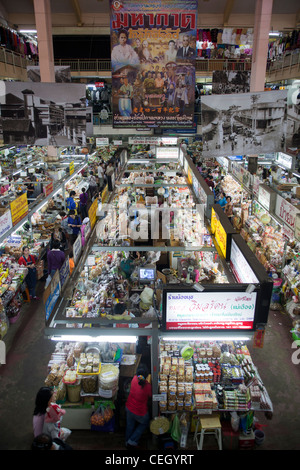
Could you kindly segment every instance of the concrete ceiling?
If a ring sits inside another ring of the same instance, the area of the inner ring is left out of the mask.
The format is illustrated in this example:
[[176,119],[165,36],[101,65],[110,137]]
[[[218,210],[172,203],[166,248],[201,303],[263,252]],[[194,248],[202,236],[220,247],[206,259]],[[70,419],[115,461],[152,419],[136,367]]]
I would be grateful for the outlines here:
[[[53,34],[109,34],[109,0],[50,0],[52,16],[52,26]],[[229,26],[234,27],[253,27],[256,0],[198,0],[198,27],[208,28]],[[34,4],[33,0],[0,0],[0,17],[2,21],[15,29],[35,29]],[[300,7],[299,0],[273,0],[272,27],[274,31],[299,28]]]

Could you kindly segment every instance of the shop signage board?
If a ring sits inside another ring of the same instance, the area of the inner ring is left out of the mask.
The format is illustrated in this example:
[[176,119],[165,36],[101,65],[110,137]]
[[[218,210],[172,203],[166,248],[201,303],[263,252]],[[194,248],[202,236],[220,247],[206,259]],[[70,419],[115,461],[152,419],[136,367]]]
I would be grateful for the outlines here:
[[2,237],[6,232],[12,228],[12,221],[11,214],[10,210],[7,210],[0,218],[0,237]]
[[70,161],[70,166],[69,167],[70,171],[70,175],[72,175],[74,172],[74,161],[72,161],[71,163]]
[[48,321],[51,315],[60,296],[60,293],[61,289],[59,271],[57,270],[51,281],[49,285],[44,292],[43,299],[44,299],[45,311],[45,317],[46,321]]
[[135,136],[133,137],[129,137],[128,139],[128,143],[134,145],[146,145],[150,144],[155,145],[177,145],[178,141],[178,137],[161,137],[141,136]]
[[81,235],[81,233],[79,233],[79,234],[73,245],[73,254],[74,264],[76,265],[77,262],[80,256],[82,248]]
[[290,155],[286,154],[282,152],[278,152],[276,155],[276,162],[279,166],[280,165],[289,170],[292,170],[294,167],[294,157]]
[[109,138],[96,138],[96,146],[108,146],[109,144]]
[[255,196],[258,196],[259,191],[259,187],[261,182],[259,177],[255,175],[253,175],[253,181],[252,190]]
[[109,198],[108,186],[107,184],[101,194],[102,205],[103,204],[107,202]]
[[226,258],[227,252],[227,234],[218,217],[213,207],[212,209],[211,224],[211,230],[213,235],[214,235],[224,257]]
[[265,185],[261,185],[259,186],[258,195],[258,201],[267,211],[272,212],[273,212],[275,208],[276,198],[276,193],[270,188]]
[[52,182],[48,183],[48,184],[44,186],[44,191],[45,197],[49,196],[50,192],[51,194],[53,190],[53,182]]
[[295,229],[295,237],[299,242],[300,240],[300,214],[297,214],[296,218]]
[[95,199],[90,207],[88,212],[88,216],[90,220],[90,225],[92,230],[96,222],[96,215],[98,207],[98,201],[99,200]]
[[299,213],[300,215],[300,210],[298,209],[283,198],[281,196],[277,195],[276,201],[275,212],[276,216],[278,217],[295,233],[296,222],[296,218]]
[[185,330],[252,330],[254,326],[254,321],[257,296],[256,292],[249,293],[245,292],[179,292],[174,291],[166,293],[165,320],[166,331]]
[[259,281],[246,259],[242,252],[234,240],[232,238],[231,246],[230,265],[233,272],[236,278],[239,283],[258,283]]
[[[110,0],[110,27],[111,49],[112,85],[112,111],[114,128],[194,129],[195,76],[196,56],[197,20],[198,0],[154,0],[146,5],[135,0],[127,0],[123,2]],[[165,71],[175,85],[165,87],[163,75]],[[188,51],[182,48],[188,45]]]
[[27,194],[25,193],[20,196],[10,203],[10,208],[13,227],[17,224],[27,215],[29,210],[28,205]]
[[159,159],[167,159],[165,160],[174,159],[178,159],[179,157],[179,148],[177,147],[156,147],[156,158]]
[[69,279],[70,273],[69,257],[67,257],[63,265],[59,271],[60,280],[61,290],[61,292],[64,288],[68,279]]

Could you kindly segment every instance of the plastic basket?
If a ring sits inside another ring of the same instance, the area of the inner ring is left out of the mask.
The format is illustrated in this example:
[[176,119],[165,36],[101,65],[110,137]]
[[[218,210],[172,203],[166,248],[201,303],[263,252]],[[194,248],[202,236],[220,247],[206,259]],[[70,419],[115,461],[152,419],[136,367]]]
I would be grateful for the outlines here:
[[99,367],[97,371],[98,372],[93,372],[87,373],[79,372],[80,363],[78,363],[77,368],[77,374],[80,376],[88,376],[99,375],[101,371],[101,363],[99,363]]

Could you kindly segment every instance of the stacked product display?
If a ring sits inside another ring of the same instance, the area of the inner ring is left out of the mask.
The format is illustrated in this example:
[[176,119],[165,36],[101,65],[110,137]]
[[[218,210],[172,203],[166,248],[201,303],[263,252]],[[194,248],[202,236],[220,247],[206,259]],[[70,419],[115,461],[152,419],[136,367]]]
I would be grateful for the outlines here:
[[185,410],[199,412],[204,410],[221,411],[272,411],[272,406],[268,394],[259,376],[246,345],[240,342],[218,341],[195,341],[185,342],[180,340],[174,341],[160,340],[160,359],[159,390],[166,398],[159,402],[161,413]]
[[23,303],[23,299],[21,294],[21,290],[23,283],[28,271],[28,269],[19,265],[15,258],[6,254],[2,254],[0,258],[0,335],[1,339],[5,336],[8,330],[9,324],[14,322],[18,317]]
[[161,253],[148,252],[140,253],[140,257],[135,259],[127,253],[114,251],[103,251],[97,252],[92,250],[88,258],[88,264],[82,272],[80,277],[75,287],[73,296],[70,304],[66,311],[66,317],[70,319],[83,318],[104,318],[118,320],[130,320],[135,317],[156,318],[155,300],[154,297],[156,280],[153,277],[153,281],[139,289],[140,271],[143,267],[154,266]]

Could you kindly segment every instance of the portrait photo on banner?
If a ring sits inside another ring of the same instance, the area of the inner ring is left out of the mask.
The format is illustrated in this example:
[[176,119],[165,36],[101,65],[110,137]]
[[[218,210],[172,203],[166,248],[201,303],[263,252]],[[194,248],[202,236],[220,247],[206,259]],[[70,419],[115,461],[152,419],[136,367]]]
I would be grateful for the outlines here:
[[195,95],[196,26],[197,22],[197,1],[174,1],[173,3],[157,1],[157,9],[144,11],[136,2],[122,2],[122,8],[114,8],[115,2],[111,0],[111,53],[112,75],[112,99],[113,127],[174,127],[189,128],[193,126]]

